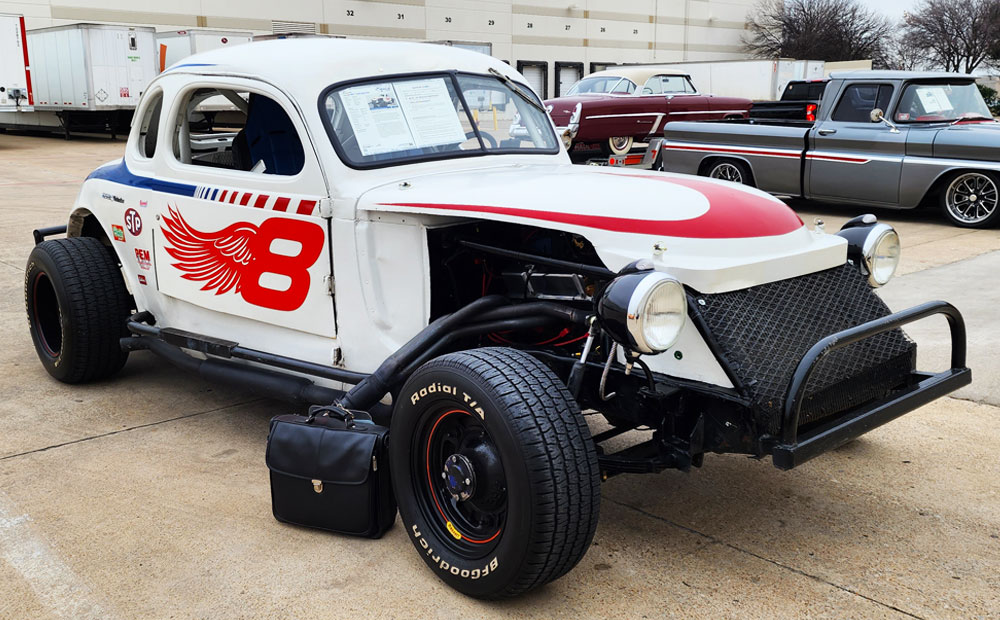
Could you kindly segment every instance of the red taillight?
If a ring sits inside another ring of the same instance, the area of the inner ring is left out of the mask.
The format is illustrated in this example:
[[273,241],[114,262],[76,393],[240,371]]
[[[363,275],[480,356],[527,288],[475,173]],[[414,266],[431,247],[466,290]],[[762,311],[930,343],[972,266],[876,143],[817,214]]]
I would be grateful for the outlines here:
[[816,119],[815,113],[817,109],[817,104],[807,104],[806,109],[806,121],[815,121]]

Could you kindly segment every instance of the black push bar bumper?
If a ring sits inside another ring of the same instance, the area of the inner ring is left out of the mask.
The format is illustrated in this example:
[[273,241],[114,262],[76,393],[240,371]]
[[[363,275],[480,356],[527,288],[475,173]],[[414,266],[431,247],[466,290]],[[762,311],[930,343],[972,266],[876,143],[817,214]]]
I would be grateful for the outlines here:
[[[955,307],[944,301],[933,301],[877,319],[828,336],[812,346],[799,363],[792,377],[785,401],[780,438],[774,438],[770,443],[773,464],[780,469],[787,470],[797,466],[820,454],[838,447],[906,413],[971,383],[971,370],[966,367],[966,331],[963,317]],[[912,371],[905,387],[895,391],[883,400],[871,402],[840,415],[835,419],[799,435],[799,419],[806,386],[820,360],[829,353],[878,334],[883,333],[937,314],[942,314],[948,319],[952,343],[951,368],[938,374]]]

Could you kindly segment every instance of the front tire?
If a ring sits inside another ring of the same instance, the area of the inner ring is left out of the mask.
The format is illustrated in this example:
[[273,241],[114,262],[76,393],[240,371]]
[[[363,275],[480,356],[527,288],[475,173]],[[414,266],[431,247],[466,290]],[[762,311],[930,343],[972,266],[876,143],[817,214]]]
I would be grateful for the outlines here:
[[985,172],[960,172],[950,179],[940,194],[940,206],[946,218],[954,225],[966,228],[986,228],[994,226],[1000,219],[1000,198],[998,177],[994,174]]
[[490,599],[513,597],[561,577],[579,562],[591,543],[598,520],[600,497],[596,450],[579,407],[553,372],[530,355],[513,349],[485,348],[445,355],[425,364],[406,381],[393,414],[390,445],[394,489],[403,523],[417,551],[432,570],[451,587],[469,596]]
[[111,376],[124,367],[128,354],[120,348],[119,339],[128,335],[126,325],[133,303],[113,254],[97,238],[78,237],[46,241],[36,246],[30,254],[25,273],[25,300],[30,332],[39,359],[52,377],[69,384],[100,380]]

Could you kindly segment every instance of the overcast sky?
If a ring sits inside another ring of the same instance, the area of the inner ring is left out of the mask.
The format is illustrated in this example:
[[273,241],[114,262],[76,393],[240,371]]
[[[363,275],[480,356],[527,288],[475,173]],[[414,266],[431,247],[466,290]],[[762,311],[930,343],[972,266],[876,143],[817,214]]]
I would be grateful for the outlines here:
[[917,0],[863,0],[861,4],[879,9],[893,20],[897,21],[901,19],[904,11],[910,10],[917,2]]

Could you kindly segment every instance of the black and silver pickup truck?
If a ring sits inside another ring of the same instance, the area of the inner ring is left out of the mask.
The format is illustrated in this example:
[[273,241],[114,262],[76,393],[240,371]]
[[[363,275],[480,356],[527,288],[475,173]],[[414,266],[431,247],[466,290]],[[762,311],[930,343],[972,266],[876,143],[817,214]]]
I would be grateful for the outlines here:
[[960,227],[983,228],[995,225],[1000,219],[1000,124],[993,119],[971,75],[886,71],[834,72],[821,100],[815,121],[746,120],[706,122],[674,122],[665,127],[662,155],[663,170],[708,176],[752,185],[768,192],[831,202],[894,208],[910,208],[937,203],[950,222]]
[[783,90],[780,99],[776,101],[754,101],[749,112],[749,119],[782,119],[815,121],[820,103],[829,78],[808,80],[790,80]]

